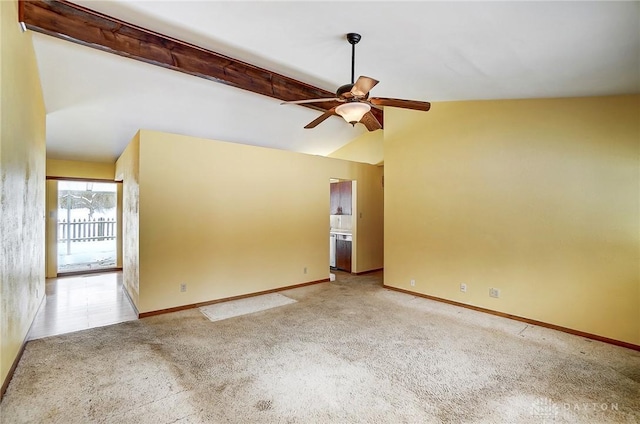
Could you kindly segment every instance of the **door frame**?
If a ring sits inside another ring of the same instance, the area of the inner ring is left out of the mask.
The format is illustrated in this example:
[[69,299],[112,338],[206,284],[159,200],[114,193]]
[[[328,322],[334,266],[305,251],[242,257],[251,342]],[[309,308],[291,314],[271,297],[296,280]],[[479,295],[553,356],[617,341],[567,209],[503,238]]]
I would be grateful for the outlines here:
[[[122,270],[122,191],[123,190],[122,181],[103,179],[80,178],[66,177],[46,177],[46,201],[45,208],[46,212],[45,223],[45,274],[46,278],[54,278],[60,276],[101,272],[108,272],[116,270]],[[116,266],[111,268],[107,268],[96,270],[62,273],[58,273],[58,219],[57,215],[58,211],[58,181],[96,182],[97,183],[115,183],[117,188],[116,195]]]

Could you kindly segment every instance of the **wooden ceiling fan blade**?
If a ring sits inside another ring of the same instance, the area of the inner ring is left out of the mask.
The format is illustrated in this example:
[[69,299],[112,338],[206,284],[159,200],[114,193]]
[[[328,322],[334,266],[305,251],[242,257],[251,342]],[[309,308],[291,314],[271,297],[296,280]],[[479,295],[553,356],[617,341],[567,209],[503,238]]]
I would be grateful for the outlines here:
[[315,127],[331,116],[336,114],[335,111],[335,107],[328,110],[311,122],[304,127],[306,129],[310,129]]
[[374,105],[383,106],[388,106],[409,109],[417,110],[422,111],[428,111],[431,106],[429,102],[411,100],[388,98],[371,98],[367,100]]
[[335,98],[320,98],[316,99],[310,99],[291,101],[286,101],[281,103],[281,105],[286,104],[302,104],[320,102],[341,101],[341,99]]
[[380,123],[373,114],[369,110],[363,117],[360,121],[368,130],[369,131],[374,131],[382,128],[382,125]]
[[354,96],[358,96],[365,97],[373,87],[379,83],[379,81],[369,77],[364,76],[360,76],[356,82],[351,90],[351,92]]

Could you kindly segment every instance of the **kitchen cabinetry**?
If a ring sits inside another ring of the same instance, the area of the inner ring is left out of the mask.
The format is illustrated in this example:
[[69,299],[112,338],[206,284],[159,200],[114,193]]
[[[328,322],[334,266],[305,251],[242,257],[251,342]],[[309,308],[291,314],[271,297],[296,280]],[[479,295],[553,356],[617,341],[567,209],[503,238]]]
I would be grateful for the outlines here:
[[346,240],[339,236],[336,241],[336,268],[347,272],[351,272],[352,252],[352,243],[350,239]]
[[352,215],[352,181],[340,181],[342,182],[330,183],[330,191],[331,215]]
[[[330,183],[330,215],[338,215],[340,204],[340,190],[339,183]],[[341,208],[340,211],[341,213]]]

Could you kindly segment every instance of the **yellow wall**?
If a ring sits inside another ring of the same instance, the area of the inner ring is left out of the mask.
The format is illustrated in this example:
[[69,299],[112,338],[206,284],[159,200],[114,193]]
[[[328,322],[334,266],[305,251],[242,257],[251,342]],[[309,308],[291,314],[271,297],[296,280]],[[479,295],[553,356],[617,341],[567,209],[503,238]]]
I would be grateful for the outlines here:
[[122,221],[122,250],[123,284],[135,306],[140,312],[139,294],[139,171],[140,134],[138,131],[115,164],[115,179],[123,182],[121,198]]
[[382,164],[384,159],[384,130],[377,130],[379,131],[368,132],[360,136],[334,152],[328,155],[329,157],[372,164]]
[[0,197],[0,229],[1,233],[0,278],[1,315],[0,334],[0,378],[3,384],[24,340],[45,293],[44,279],[45,149],[45,110],[33,47],[30,33],[23,33],[19,30],[17,15],[17,1],[1,1],[0,6],[0,70],[0,128]]
[[57,241],[57,222],[58,200],[58,180],[46,180],[46,249],[45,256],[46,278],[56,278],[58,266],[57,255],[58,244]]
[[116,244],[116,268],[123,268],[123,184],[118,184],[117,189],[116,213],[117,217],[116,236],[117,243]]
[[[357,241],[352,246],[354,257],[352,267],[352,272],[357,273],[382,269],[384,265],[384,199],[383,176],[383,166],[364,165],[350,170],[352,176],[344,179],[355,180],[354,194],[356,198],[356,204],[353,210],[353,239]],[[330,209],[330,199],[326,206]],[[342,164],[343,160],[336,163]]]
[[104,180],[113,181],[115,172],[115,163],[104,163],[50,159],[46,159],[46,177],[73,178]]
[[[139,200],[139,312],[146,312],[324,279],[329,277],[329,179],[336,178],[356,180],[358,193],[354,237],[357,247],[354,257],[354,272],[382,268],[382,170],[375,166],[296,153],[142,130],[139,137],[139,194],[129,196]],[[133,153],[137,148],[135,139],[118,161],[118,175],[123,174],[125,189],[125,240],[132,238],[127,232],[127,178],[135,179]],[[187,283],[187,293],[179,292],[180,283]],[[129,274],[126,249],[124,274]]]
[[[541,321],[640,345],[640,95],[614,97],[437,103],[428,114],[388,108],[385,112],[385,284]],[[502,290],[498,300],[488,296],[490,286]],[[460,293],[459,283],[467,283],[468,293]],[[410,286],[410,279],[416,279],[415,287]]]
[[[104,163],[64,160],[46,159],[46,174],[48,178],[65,179],[80,179],[114,181],[115,175],[115,163]],[[56,180],[48,179],[47,183],[46,206],[47,215],[46,228],[46,278],[57,277],[57,260],[58,254],[57,229],[58,196]],[[119,183],[117,190],[118,203],[117,214],[117,245],[116,267],[122,267],[122,216],[121,209],[122,187]]]

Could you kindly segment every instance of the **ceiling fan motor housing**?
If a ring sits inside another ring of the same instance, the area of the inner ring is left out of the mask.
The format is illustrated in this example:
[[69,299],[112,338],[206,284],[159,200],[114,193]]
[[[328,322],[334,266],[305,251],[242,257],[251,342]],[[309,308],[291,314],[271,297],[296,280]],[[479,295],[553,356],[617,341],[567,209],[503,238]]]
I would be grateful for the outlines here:
[[368,91],[365,96],[359,96],[356,98],[351,92],[351,91],[355,84],[346,84],[339,87],[336,92],[336,98],[343,99],[347,101],[351,101],[366,100],[369,96]]
[[353,88],[354,84],[346,84],[339,87],[336,92],[336,97],[341,98],[343,98],[345,93],[350,93],[352,88]]

